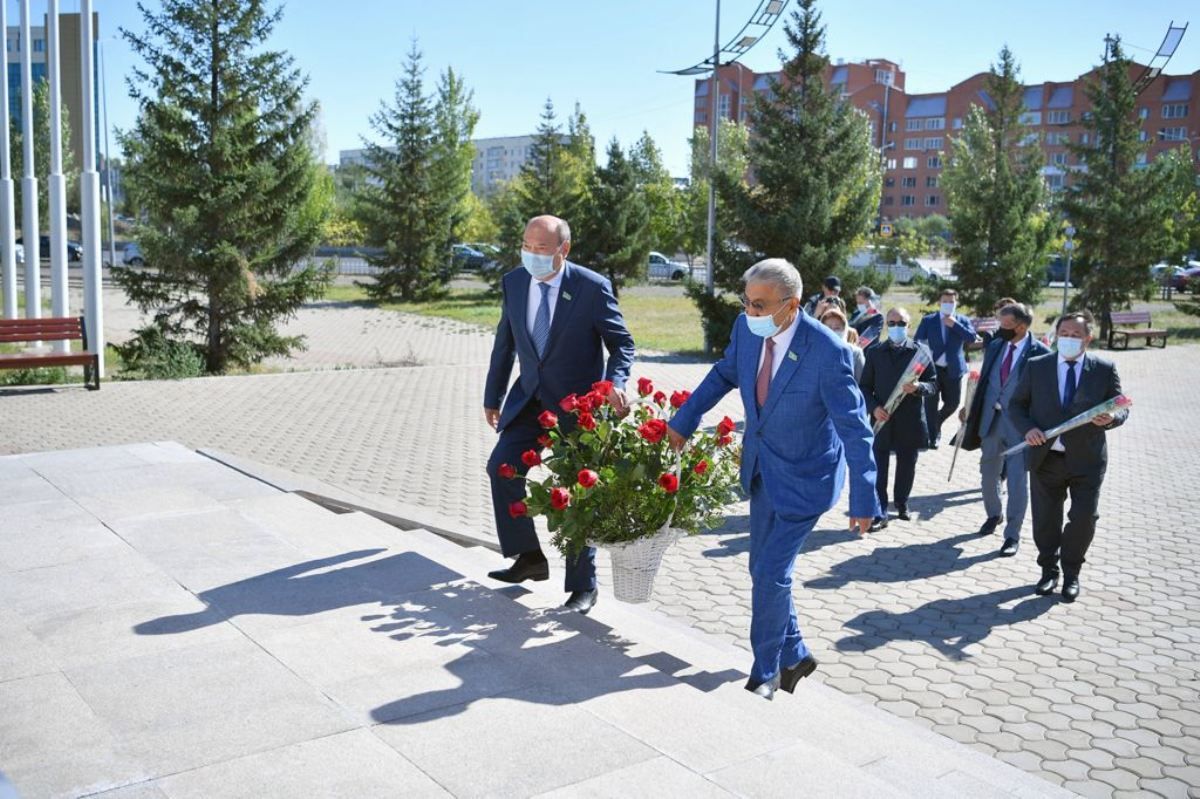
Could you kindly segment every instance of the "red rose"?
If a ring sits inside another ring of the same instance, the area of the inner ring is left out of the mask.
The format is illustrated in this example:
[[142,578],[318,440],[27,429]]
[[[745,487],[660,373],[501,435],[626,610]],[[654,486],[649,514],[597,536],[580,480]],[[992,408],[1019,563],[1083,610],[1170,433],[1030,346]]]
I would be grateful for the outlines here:
[[659,477],[658,482],[659,486],[667,493],[674,493],[678,490],[679,484],[679,478],[673,473],[665,473]]
[[607,402],[608,394],[593,390],[589,394],[591,408],[595,410],[603,407]]
[[556,510],[563,510],[569,506],[571,498],[570,492],[566,488],[557,487],[552,490],[550,499],[552,507]]
[[614,386],[613,381],[603,380],[597,382],[592,385],[592,391],[605,398],[613,391]]
[[575,412],[579,408],[577,395],[573,393],[562,399],[559,404],[560,409],[564,412],[568,413]]
[[922,374],[925,369],[923,364],[918,363],[913,365],[913,373],[918,376]]
[[656,391],[653,397],[653,401],[661,407],[665,405],[667,397],[665,393],[661,391]]
[[542,462],[540,455],[537,451],[531,449],[523,453],[521,457],[522,461],[526,466],[531,468],[540,465]]
[[558,424],[558,418],[555,414],[548,410],[541,412],[538,419],[539,424],[545,429],[552,429]]
[[702,460],[696,464],[693,469],[696,474],[702,475],[706,473],[709,467],[709,463],[706,460]]
[[638,427],[638,432],[643,438],[651,443],[656,444],[660,442],[667,433],[667,423],[660,419],[650,419]]
[[597,424],[594,418],[590,412],[584,412],[579,415],[578,422],[579,426],[585,430],[591,431],[596,428]]
[[497,474],[500,478],[507,479],[513,479],[516,475],[516,469],[511,465],[506,463],[500,465],[497,470]]
[[653,393],[654,389],[652,381],[648,378],[643,377],[638,379],[638,390],[639,396],[645,397]]
[[732,444],[734,438],[730,435],[723,435],[718,438],[718,445],[723,447]]
[[512,518],[519,518],[527,515],[528,509],[526,503],[522,501],[517,501],[510,504],[508,510],[509,513]]
[[579,485],[585,488],[591,488],[598,482],[599,476],[595,471],[588,469],[583,469],[578,473],[577,478]]
[[727,436],[735,430],[736,426],[734,422],[726,415],[717,425],[717,431],[719,436]]
[[672,407],[679,409],[690,397],[692,392],[684,391],[677,391],[672,393],[670,400]]
[[972,370],[969,375],[969,381],[978,382],[981,377],[979,370]]
[[553,445],[553,440],[551,436],[547,434],[544,434],[538,437],[537,442],[544,448],[549,448]]

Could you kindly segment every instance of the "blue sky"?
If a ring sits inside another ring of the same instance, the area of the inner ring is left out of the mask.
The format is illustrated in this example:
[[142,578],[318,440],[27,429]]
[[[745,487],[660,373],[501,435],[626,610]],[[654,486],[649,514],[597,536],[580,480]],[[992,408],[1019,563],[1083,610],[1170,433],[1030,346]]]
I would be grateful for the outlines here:
[[[614,135],[627,145],[648,129],[662,148],[668,168],[685,175],[692,103],[692,79],[657,73],[692,65],[712,50],[713,0],[565,0],[559,3],[508,0],[288,0],[272,45],[289,50],[310,80],[309,95],[321,102],[327,142],[326,161],[336,162],[338,150],[357,147],[380,100],[391,94],[413,35],[425,54],[430,87],[441,69],[451,65],[467,79],[482,115],[478,136],[516,135],[533,130],[546,97],[551,97],[564,118],[577,101],[588,116],[601,148]],[[1015,51],[1026,82],[1069,79],[1099,62],[1105,32],[1121,33],[1133,57],[1150,58],[1171,20],[1193,22],[1168,71],[1188,74],[1200,68],[1200,6],[1193,0],[1160,0],[1139,5],[1120,0],[1010,0],[1002,3],[973,0],[926,0],[911,6],[874,0],[827,0],[821,4],[830,56],[854,60],[883,56],[903,64],[910,92],[939,91],[987,67],[1005,42]],[[115,36],[116,27],[143,28],[133,0],[95,0],[106,48],[110,125],[130,126],[135,110],[122,81],[135,59]],[[755,70],[776,69],[783,38],[782,23],[744,59]],[[722,0],[722,38],[731,37],[757,5],[758,0]],[[77,11],[79,0],[62,0],[64,11]],[[35,13],[41,15],[45,2],[34,0]],[[16,20],[15,0],[9,1],[11,19]]]

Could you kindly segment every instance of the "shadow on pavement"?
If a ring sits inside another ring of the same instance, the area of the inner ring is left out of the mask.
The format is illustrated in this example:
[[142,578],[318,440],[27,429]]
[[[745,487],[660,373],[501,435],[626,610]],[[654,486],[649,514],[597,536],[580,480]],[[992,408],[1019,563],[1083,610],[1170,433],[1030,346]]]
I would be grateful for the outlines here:
[[911,497],[909,503],[909,508],[917,513],[922,521],[932,519],[946,509],[962,505],[977,504],[981,502],[981,489],[977,487],[971,489],[947,492],[939,494]]
[[838,589],[852,582],[889,583],[915,581],[963,570],[976,564],[999,558],[998,551],[962,558],[962,548],[958,545],[978,538],[973,532],[927,544],[905,544],[898,546],[880,546],[867,554],[856,556],[833,566],[829,574],[805,582],[805,587],[820,589]]

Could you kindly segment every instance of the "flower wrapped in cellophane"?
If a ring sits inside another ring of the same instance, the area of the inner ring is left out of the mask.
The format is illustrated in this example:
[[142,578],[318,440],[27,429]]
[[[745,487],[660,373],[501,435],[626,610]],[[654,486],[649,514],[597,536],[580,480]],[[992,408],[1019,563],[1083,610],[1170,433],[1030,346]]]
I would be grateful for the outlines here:
[[[932,365],[932,358],[928,349],[923,346],[918,346],[916,353],[906,368],[883,407],[889,418],[907,395],[902,391],[906,385],[915,384],[921,379],[921,375]],[[887,421],[875,420],[872,431],[877,435]]]
[[[1048,442],[1069,431],[1093,422],[1098,417],[1104,415],[1114,415],[1119,412],[1127,410],[1132,404],[1132,399],[1122,394],[1097,405],[1092,408],[1073,417],[1049,430],[1042,432]],[[1024,441],[1006,450],[1001,456],[1006,457],[1028,448],[1028,444]]]

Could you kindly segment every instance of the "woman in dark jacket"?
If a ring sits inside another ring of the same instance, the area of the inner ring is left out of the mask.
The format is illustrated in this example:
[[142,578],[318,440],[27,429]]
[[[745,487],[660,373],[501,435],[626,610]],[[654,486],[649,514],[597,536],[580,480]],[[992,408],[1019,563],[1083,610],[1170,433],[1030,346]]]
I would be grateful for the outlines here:
[[877,469],[876,488],[883,516],[874,519],[871,531],[887,527],[889,457],[892,452],[896,454],[896,472],[893,490],[897,519],[909,521],[907,504],[914,480],[919,451],[928,447],[929,435],[924,398],[937,391],[936,370],[930,359],[918,382],[905,390],[907,394],[889,418],[885,408],[886,403],[919,349],[925,347],[908,337],[909,314],[902,308],[893,308],[887,313],[886,335],[878,344],[867,349],[860,385],[872,421],[886,421],[873,442]]

